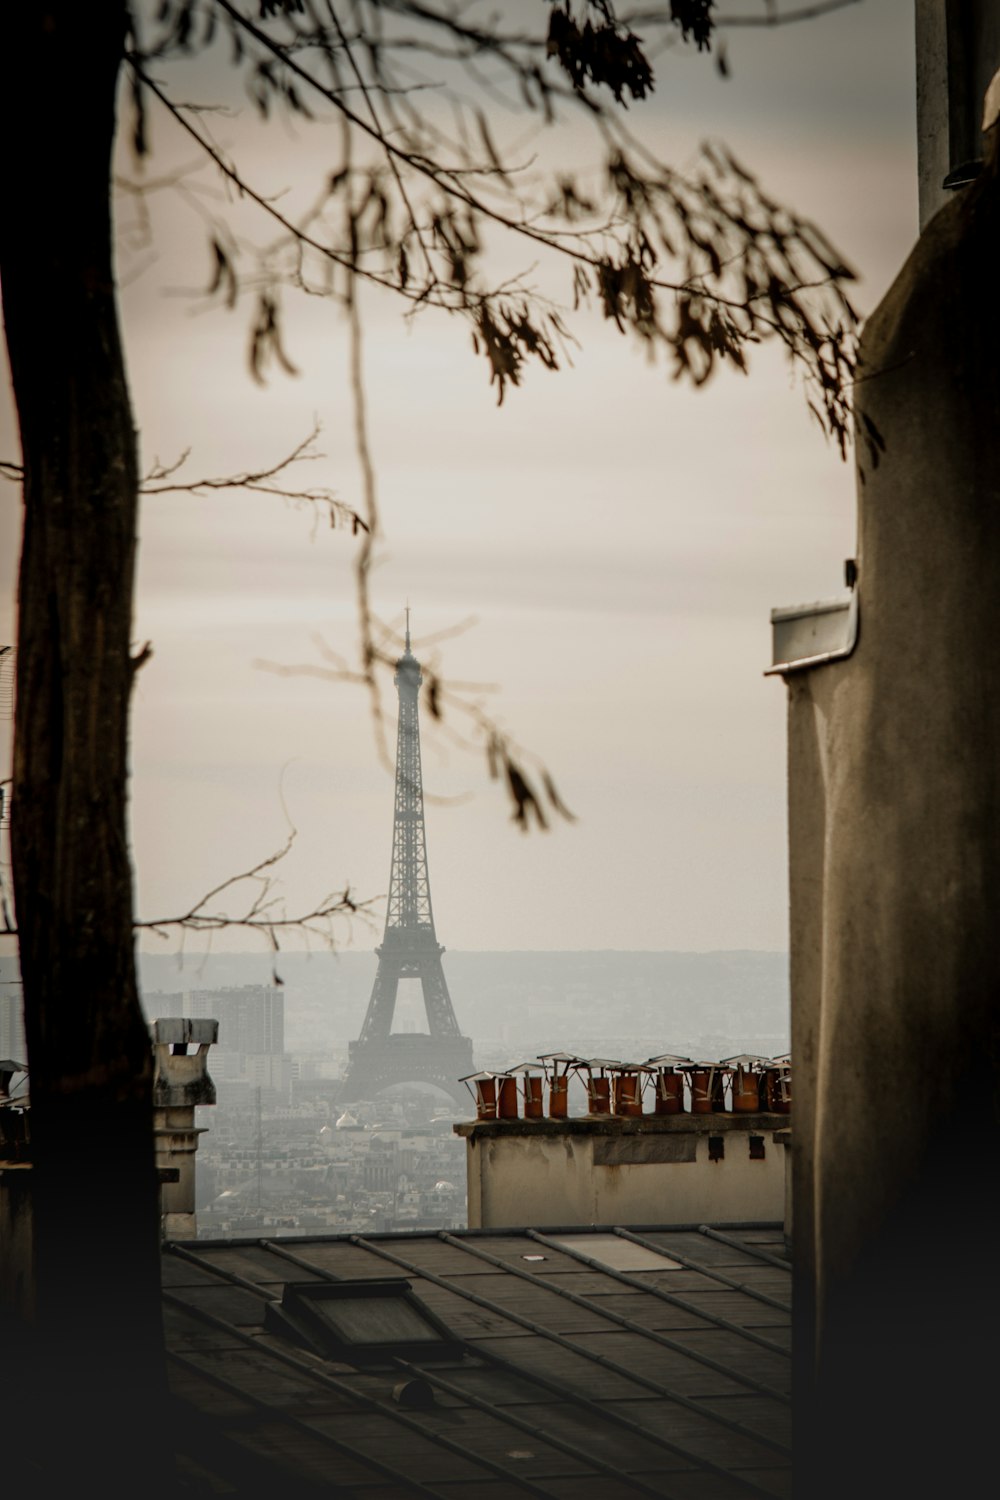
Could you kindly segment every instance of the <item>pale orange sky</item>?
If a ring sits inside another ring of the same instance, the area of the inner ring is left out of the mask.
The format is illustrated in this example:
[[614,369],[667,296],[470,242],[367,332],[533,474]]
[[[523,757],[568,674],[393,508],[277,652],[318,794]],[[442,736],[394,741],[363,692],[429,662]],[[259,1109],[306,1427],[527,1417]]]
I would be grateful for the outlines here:
[[[415,639],[475,614],[477,625],[444,649],[443,668],[454,677],[501,684],[490,706],[519,741],[543,757],[579,822],[522,838],[479,760],[424,740],[425,788],[462,804],[427,806],[430,870],[439,939],[457,949],[786,947],[784,688],[761,675],[769,659],[769,608],[838,593],[855,534],[853,472],[821,438],[780,358],[758,354],[749,380],[722,376],[697,394],[674,384],[596,316],[576,326],[585,346],[558,376],[534,370],[499,410],[462,327],[428,315],[408,330],[395,308],[366,295],[366,376],[385,537],[372,588],[377,610],[390,619],[411,602]],[[140,675],[134,715],[132,815],[140,914],[165,915],[283,842],[286,807],[300,834],[284,876],[289,902],[308,902],[347,881],[363,896],[387,889],[392,813],[391,779],[376,755],[365,699],[356,689],[263,673],[255,662],[316,662],[315,634],[346,654],[353,640],[352,541],[275,502],[242,497],[147,500],[142,511],[136,641],[152,640],[155,655]],[[655,101],[630,113],[664,158],[681,166],[705,135],[724,138],[777,195],[815,218],[863,276],[857,300],[872,308],[917,235],[912,10],[906,0],[867,0],[811,24],[728,36],[732,76],[722,81],[705,59],[674,53],[659,60]],[[123,289],[126,342],[145,465],[191,446],[198,473],[227,472],[275,459],[321,419],[325,459],[307,474],[357,504],[344,318],[334,305],[287,302],[288,344],[302,374],[255,387],[244,369],[245,322],[175,293],[205,283],[205,236],[173,209],[161,211],[157,257]],[[8,485],[0,493],[0,642],[12,639],[18,497]],[[298,184],[320,156],[276,125],[267,139],[268,170]],[[9,404],[0,413],[0,455],[17,455]]]

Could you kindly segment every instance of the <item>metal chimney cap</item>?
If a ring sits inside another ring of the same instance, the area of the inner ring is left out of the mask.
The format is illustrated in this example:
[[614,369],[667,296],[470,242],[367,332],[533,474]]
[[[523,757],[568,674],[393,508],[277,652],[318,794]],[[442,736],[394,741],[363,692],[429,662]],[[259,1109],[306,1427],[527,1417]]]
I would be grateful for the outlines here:
[[197,1018],[169,1017],[156,1019],[150,1028],[153,1042],[160,1045],[212,1044],[218,1041],[219,1022],[213,1019]]

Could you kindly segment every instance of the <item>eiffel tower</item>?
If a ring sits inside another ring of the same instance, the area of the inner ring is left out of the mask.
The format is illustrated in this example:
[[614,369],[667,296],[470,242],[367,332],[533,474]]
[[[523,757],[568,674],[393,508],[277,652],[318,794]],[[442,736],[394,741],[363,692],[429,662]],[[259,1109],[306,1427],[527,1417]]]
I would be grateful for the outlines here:
[[[461,1105],[469,1099],[459,1079],[473,1072],[472,1042],[460,1033],[441,963],[442,946],[436,941],[427,864],[419,734],[418,697],[423,674],[410,646],[409,609],[406,611],[405,654],[398,660],[394,679],[399,700],[392,858],[386,923],[373,987],[360,1038],[350,1043],[348,1068],[338,1100],[345,1103],[371,1098],[383,1088],[396,1083],[430,1082],[448,1093]],[[403,978],[420,978],[428,1028],[427,1033],[391,1033],[399,983]]]

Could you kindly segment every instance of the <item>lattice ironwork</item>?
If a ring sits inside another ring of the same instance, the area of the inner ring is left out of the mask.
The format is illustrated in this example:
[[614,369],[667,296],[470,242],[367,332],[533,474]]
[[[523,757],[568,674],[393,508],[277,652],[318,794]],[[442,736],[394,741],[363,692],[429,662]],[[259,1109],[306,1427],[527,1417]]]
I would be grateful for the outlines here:
[[[419,663],[411,652],[408,611],[405,650],[398,662],[394,679],[399,700],[392,855],[386,923],[370,1000],[359,1039],[351,1044],[348,1070],[340,1097],[344,1102],[370,1096],[393,1082],[433,1082],[464,1104],[467,1096],[457,1080],[473,1070],[471,1041],[460,1033],[442,966],[443,948],[436,939],[428,872],[419,732],[419,690],[423,679]],[[391,1034],[400,979],[419,978],[428,1027],[428,1033]]]

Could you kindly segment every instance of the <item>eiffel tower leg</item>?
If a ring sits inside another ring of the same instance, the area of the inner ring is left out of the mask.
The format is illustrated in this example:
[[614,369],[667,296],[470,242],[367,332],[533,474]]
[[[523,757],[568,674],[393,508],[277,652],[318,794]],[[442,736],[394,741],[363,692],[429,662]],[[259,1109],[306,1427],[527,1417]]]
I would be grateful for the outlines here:
[[433,1036],[458,1036],[460,1033],[441,963],[440,950],[422,960],[420,968],[420,976],[429,1032]]
[[403,965],[399,956],[391,953],[386,954],[380,950],[378,966],[368,1007],[359,1040],[363,1043],[388,1038],[391,1033],[398,993],[399,981],[403,973]]

